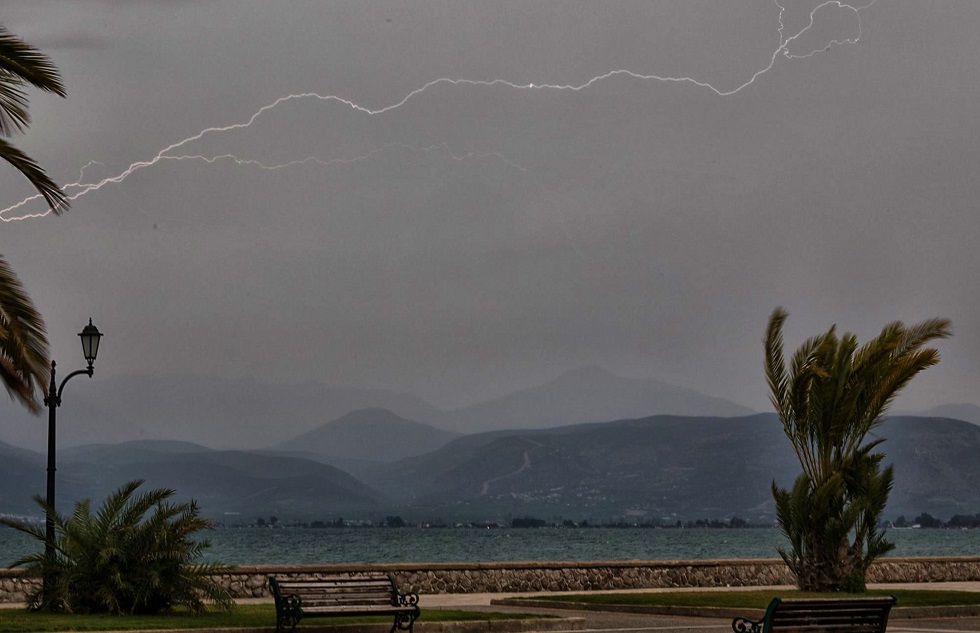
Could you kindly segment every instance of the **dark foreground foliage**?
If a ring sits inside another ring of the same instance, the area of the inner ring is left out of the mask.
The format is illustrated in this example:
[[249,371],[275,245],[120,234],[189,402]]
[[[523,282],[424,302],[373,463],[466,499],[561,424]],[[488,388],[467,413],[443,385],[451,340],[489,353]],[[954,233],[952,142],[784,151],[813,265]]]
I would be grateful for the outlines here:
[[[231,596],[208,577],[223,570],[224,565],[194,563],[211,542],[192,538],[197,532],[213,527],[209,521],[200,517],[196,502],[172,504],[173,489],[158,489],[136,494],[142,480],[127,483],[107,498],[94,513],[88,500],[79,502],[70,516],[60,516],[39,498],[34,498],[55,520],[56,535],[55,552],[49,561],[43,550],[13,562],[13,566],[24,566],[30,575],[40,577],[46,573],[51,590],[46,593],[40,588],[27,598],[30,609],[68,613],[152,614],[180,606],[201,613],[207,600],[224,609],[231,606]],[[45,539],[44,527],[11,520],[1,520],[5,524],[28,534],[44,545]]]

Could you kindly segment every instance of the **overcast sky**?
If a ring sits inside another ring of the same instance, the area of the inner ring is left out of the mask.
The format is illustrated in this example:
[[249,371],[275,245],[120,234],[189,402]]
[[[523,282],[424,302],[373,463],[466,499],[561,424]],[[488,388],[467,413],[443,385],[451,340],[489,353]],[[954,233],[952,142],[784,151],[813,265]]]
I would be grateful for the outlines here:
[[865,341],[889,321],[951,317],[956,337],[941,344],[942,364],[920,376],[899,404],[908,409],[979,400],[980,196],[980,3],[883,0],[851,6],[834,2],[680,0],[656,2],[487,1],[317,2],[32,0],[4,4],[0,23],[53,57],[67,85],[68,99],[33,93],[31,130],[15,140],[77,198],[66,216],[15,219],[43,211],[26,182],[11,168],[0,169],[0,249],[18,271],[47,320],[53,355],[65,371],[84,366],[76,334],[90,316],[105,335],[95,377],[181,374],[410,390],[440,406],[461,406],[542,382],[581,365],[600,365],[623,376],[659,379],[768,411],[760,338],[776,305],[788,308],[787,347],[836,323]]

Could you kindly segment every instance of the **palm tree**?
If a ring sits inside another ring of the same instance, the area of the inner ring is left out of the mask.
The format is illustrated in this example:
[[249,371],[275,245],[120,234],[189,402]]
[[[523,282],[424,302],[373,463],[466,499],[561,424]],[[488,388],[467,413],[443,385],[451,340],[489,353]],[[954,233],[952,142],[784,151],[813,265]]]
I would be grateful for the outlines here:
[[[43,551],[25,556],[13,563],[12,567],[25,566],[28,575],[52,574],[52,589],[46,592],[40,582],[28,598],[29,607],[40,610],[75,613],[146,614],[169,610],[180,605],[201,613],[207,600],[222,608],[230,608],[232,601],[227,590],[215,582],[214,577],[228,569],[221,563],[200,564],[195,562],[211,544],[209,540],[196,538],[196,533],[214,527],[211,522],[201,517],[196,502],[174,503],[169,500],[176,492],[165,488],[136,493],[143,482],[138,480],[125,484],[106,498],[99,508],[93,511],[89,500],[79,501],[70,516],[60,516],[39,497],[34,499],[55,521],[57,536],[53,561]],[[46,544],[46,532],[40,525],[0,517],[0,523],[14,528]]]
[[[15,133],[24,131],[30,123],[26,87],[31,86],[64,97],[66,93],[57,70],[48,57],[12,34],[0,24],[0,138],[0,157],[12,165],[27,178],[56,215],[69,207],[68,198],[36,162],[5,139]],[[0,254],[0,378],[10,395],[36,414],[41,409],[35,391],[35,384],[43,385],[48,371],[48,347],[43,320],[18,278],[5,259]]]
[[924,347],[929,341],[951,336],[951,323],[946,319],[933,319],[908,327],[897,321],[886,326],[877,337],[859,348],[856,337],[848,332],[838,339],[835,327],[804,342],[792,356],[788,373],[783,354],[782,326],[788,314],[780,307],[771,315],[765,339],[765,368],[771,399],[803,470],[789,491],[772,484],[778,521],[790,544],[790,552],[780,549],[780,555],[796,576],[800,589],[818,591],[864,591],[867,570],[873,560],[894,548],[878,525],[893,483],[892,467],[880,468],[884,455],[875,451],[885,438],[866,439],[884,420],[884,414],[898,393],[921,371],[939,362],[938,350]]

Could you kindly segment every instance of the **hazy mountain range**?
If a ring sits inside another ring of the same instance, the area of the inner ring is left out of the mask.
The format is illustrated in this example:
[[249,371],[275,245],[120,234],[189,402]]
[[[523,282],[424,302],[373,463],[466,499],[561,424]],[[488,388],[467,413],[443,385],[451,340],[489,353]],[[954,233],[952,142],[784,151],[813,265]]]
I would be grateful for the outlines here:
[[[379,407],[406,419],[450,433],[469,433],[512,428],[539,428],[661,414],[722,416],[743,415],[753,411],[742,405],[662,382],[624,378],[592,366],[564,373],[550,382],[483,403],[454,410],[438,409],[414,395],[383,390],[325,386],[317,384],[270,384],[247,380],[222,380],[187,377],[150,378],[137,376],[85,383],[73,381],[58,415],[58,445],[66,446],[148,439],[187,441],[214,448],[255,449],[280,445],[354,411]],[[42,451],[46,445],[46,420],[23,415],[0,428],[0,441]]]
[[697,416],[732,416],[753,413],[749,408],[724,399],[712,397],[691,389],[676,386],[658,381],[631,379],[615,375],[594,365],[567,372],[545,385],[522,390],[496,400],[445,413],[440,417],[423,420],[439,427],[465,433],[474,433],[492,430],[549,428],[587,422],[595,422],[663,414]]
[[[153,380],[134,378],[86,385],[75,391],[59,415],[58,504],[86,497],[101,498],[130,479],[145,479],[151,487],[174,487],[181,498],[196,498],[207,515],[238,522],[271,515],[298,520],[331,520],[339,516],[370,518],[398,512],[408,517],[475,520],[527,514],[597,520],[619,517],[637,521],[738,516],[756,522],[772,521],[771,482],[788,485],[800,470],[774,414],[755,414],[741,405],[664,383],[623,378],[591,366],[566,373],[552,381],[485,403],[450,411],[437,409],[411,394],[313,385],[263,385],[249,381]],[[924,511],[942,517],[980,512],[980,426],[950,418],[980,419],[980,409],[968,404],[937,408],[932,416],[896,416],[881,427],[887,459],[896,465],[896,484],[888,512],[913,516]],[[44,454],[17,447],[15,425],[0,436],[0,513],[37,513],[30,494],[44,492]],[[42,437],[45,426],[38,419],[32,431]]]
[[[772,522],[771,482],[789,485],[799,469],[774,413],[725,418],[666,416],[515,431],[494,431],[458,437],[429,452],[388,462],[346,459],[347,471],[333,465],[346,460],[318,452],[325,446],[313,441],[334,431],[339,446],[376,446],[378,455],[419,450],[409,439],[425,426],[376,408],[349,415],[306,436],[303,453],[284,453],[282,446],[262,451],[221,451],[181,442],[141,441],[67,449],[60,454],[58,474],[59,506],[81,497],[100,498],[129,479],[142,478],[152,487],[174,487],[181,498],[197,498],[206,514],[235,524],[273,515],[285,520],[331,520],[339,517],[377,519],[393,513],[416,519],[478,520],[530,515],[595,521],[616,520],[636,521],[739,517],[755,522]],[[927,512],[940,517],[980,512],[980,462],[975,457],[980,446],[980,426],[946,418],[896,417],[880,427],[888,463],[895,464],[896,480],[887,517]],[[0,513],[36,513],[28,493],[43,491],[44,461],[40,454],[0,444]],[[439,432],[430,428],[429,438],[439,437]],[[364,419],[363,428],[350,422]]]

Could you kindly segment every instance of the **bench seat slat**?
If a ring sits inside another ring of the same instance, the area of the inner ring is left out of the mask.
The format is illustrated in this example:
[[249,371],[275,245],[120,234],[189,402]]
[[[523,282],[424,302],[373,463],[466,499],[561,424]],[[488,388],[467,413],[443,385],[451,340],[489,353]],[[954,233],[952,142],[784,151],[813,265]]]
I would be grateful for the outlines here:
[[777,612],[771,617],[772,627],[780,630],[790,626],[813,625],[820,623],[827,626],[834,625],[842,625],[856,627],[880,628],[885,618],[880,610],[871,611],[847,610],[839,612],[834,612],[823,609],[818,611],[804,610],[785,613]]
[[364,576],[360,577],[332,576],[324,576],[319,578],[306,580],[298,579],[281,579],[279,583],[314,584],[328,584],[332,583],[339,584],[347,584],[382,583],[387,582],[387,578],[383,576]]
[[801,626],[781,627],[772,629],[773,632],[788,633],[827,633],[831,632],[850,633],[879,633],[884,630],[880,626],[868,627],[852,627],[848,625],[831,625],[823,623]]
[[871,618],[880,619],[882,612],[845,611],[841,612],[819,611],[799,611],[801,612],[783,613],[775,613],[772,618],[773,622],[780,621],[789,621],[813,619],[846,620],[851,619],[866,619]]
[[376,587],[345,587],[342,589],[319,589],[307,587],[298,587],[290,588],[282,587],[283,592],[303,594],[305,593],[312,594],[327,593],[339,596],[351,595],[368,594],[378,595],[391,593],[391,586],[386,590],[382,590]]
[[885,633],[890,610],[895,601],[894,597],[873,597],[836,599],[832,598],[783,600],[775,597],[767,609],[764,617],[760,621],[737,617],[732,623],[732,629],[738,633],[756,633],[764,631],[770,633]]
[[282,591],[302,592],[315,593],[313,592],[326,593],[336,593],[338,594],[364,592],[385,593],[391,593],[391,587],[358,585],[360,586],[339,586],[335,587],[325,586],[321,587],[311,586],[301,586],[281,585]]
[[410,613],[414,611],[414,607],[408,607],[385,605],[332,605],[328,606],[324,605],[317,605],[309,607],[303,606],[303,614],[316,613],[360,614],[372,614],[377,613],[381,614]]
[[323,585],[345,585],[368,584],[384,584],[389,581],[384,577],[352,577],[348,578],[344,577],[325,577],[321,578],[308,580],[296,580],[284,579],[280,581],[280,584],[300,584]]
[[352,606],[375,607],[389,607],[396,606],[391,599],[379,600],[338,601],[327,598],[316,598],[302,601],[302,608],[315,607],[323,607],[342,606],[347,605]]
[[322,590],[296,589],[283,589],[284,593],[293,593],[299,595],[333,595],[343,599],[355,599],[360,596],[376,597],[379,596],[390,596],[392,591],[361,590],[335,591],[331,590],[327,591]]
[[366,590],[385,591],[391,591],[390,585],[386,586],[379,583],[374,583],[370,584],[364,583],[347,583],[343,584],[337,583],[328,583],[312,585],[306,585],[286,583],[281,583],[281,588],[285,590],[294,588],[298,590],[321,591],[332,591],[336,592]]

